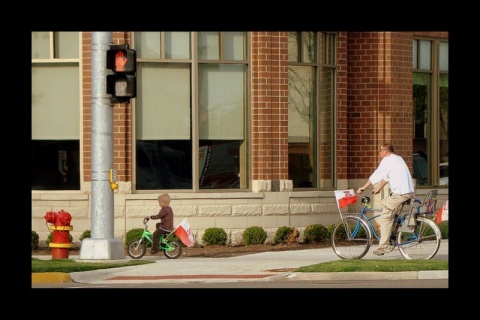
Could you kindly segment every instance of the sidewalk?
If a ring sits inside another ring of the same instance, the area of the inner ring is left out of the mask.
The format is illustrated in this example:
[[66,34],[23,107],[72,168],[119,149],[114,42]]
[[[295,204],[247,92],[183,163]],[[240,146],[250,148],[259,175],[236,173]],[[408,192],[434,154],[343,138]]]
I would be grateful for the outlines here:
[[[197,282],[201,281],[209,282],[258,281],[292,280],[296,281],[305,280],[352,280],[357,279],[368,280],[383,279],[387,280],[408,279],[448,279],[448,270],[430,271],[394,272],[354,272],[332,273],[309,273],[293,272],[296,268],[329,261],[339,260],[331,248],[267,252],[228,258],[213,258],[181,257],[177,259],[167,259],[162,253],[155,256],[146,256],[141,259],[155,260],[155,263],[137,266],[96,270],[66,274],[62,273],[32,273],[32,283],[51,283],[70,282],[95,284],[123,283],[180,282]],[[374,256],[372,248],[363,259],[404,259],[398,249],[382,257]],[[439,250],[434,259],[439,260],[448,260],[448,240],[442,240]],[[79,256],[72,255],[68,258],[82,262],[104,262],[109,261],[116,263],[131,260],[128,256],[124,259],[118,260],[79,260]],[[51,259],[51,256],[31,256],[40,259]]]

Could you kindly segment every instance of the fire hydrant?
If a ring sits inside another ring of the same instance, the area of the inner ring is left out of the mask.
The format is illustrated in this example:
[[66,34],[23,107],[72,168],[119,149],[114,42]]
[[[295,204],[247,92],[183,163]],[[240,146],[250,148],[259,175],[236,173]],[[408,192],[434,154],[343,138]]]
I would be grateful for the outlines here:
[[72,219],[71,215],[67,212],[61,210],[57,213],[52,211],[46,213],[45,218],[47,223],[51,223],[49,229],[53,231],[53,235],[52,240],[49,245],[52,249],[52,259],[69,259],[69,250],[73,245],[70,241],[70,231],[73,230],[73,226],[69,226]]

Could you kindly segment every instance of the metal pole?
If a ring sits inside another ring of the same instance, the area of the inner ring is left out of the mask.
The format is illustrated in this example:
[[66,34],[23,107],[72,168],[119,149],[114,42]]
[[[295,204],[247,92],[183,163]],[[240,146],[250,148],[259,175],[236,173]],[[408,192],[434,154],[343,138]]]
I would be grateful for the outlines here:
[[114,191],[111,187],[110,180],[110,171],[113,167],[113,108],[111,104],[110,97],[106,92],[106,80],[107,70],[106,66],[107,52],[112,42],[112,32],[92,32],[92,152],[91,211],[91,238],[82,240],[80,259],[121,259],[125,258],[122,239],[114,239]]
[[92,238],[113,238],[114,231],[113,224],[113,191],[110,185],[109,169],[113,167],[113,109],[110,102],[110,97],[106,93],[106,77],[107,73],[106,64],[106,52],[112,42],[112,32],[93,32],[92,35],[92,204],[92,225],[91,234]]

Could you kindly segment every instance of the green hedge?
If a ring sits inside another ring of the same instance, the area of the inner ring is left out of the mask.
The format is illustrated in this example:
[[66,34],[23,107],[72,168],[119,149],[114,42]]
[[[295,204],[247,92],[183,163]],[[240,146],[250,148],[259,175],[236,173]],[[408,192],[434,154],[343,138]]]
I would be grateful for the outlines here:
[[253,227],[249,227],[243,232],[242,237],[245,245],[263,244],[265,241],[267,237],[267,235],[266,231],[262,228],[258,226],[251,226]]

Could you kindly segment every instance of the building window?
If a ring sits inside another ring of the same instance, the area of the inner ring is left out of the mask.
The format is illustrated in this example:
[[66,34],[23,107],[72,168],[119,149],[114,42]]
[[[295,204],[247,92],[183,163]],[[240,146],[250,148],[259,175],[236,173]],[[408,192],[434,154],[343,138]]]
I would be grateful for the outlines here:
[[31,32],[32,46],[32,136],[32,190],[80,190],[80,121],[79,46],[79,32]]
[[293,188],[312,188],[333,187],[333,151],[334,131],[333,124],[335,93],[335,59],[336,45],[335,34],[331,33],[301,32],[289,32],[288,53],[289,111],[288,115],[289,131],[289,179],[293,181]]
[[413,143],[414,149],[413,160],[414,176],[418,186],[448,186],[448,102],[448,42],[428,39],[414,39],[413,44],[413,92],[414,114],[414,139]]
[[135,186],[136,190],[172,189],[235,189],[248,187],[246,134],[248,61],[247,48],[247,34],[243,32],[135,32],[134,37],[135,48],[137,52],[137,97],[135,103],[136,170]]

